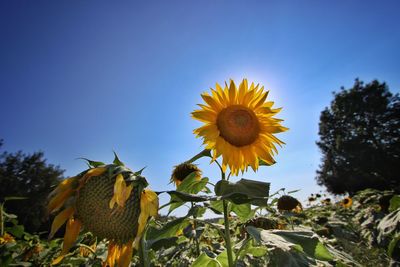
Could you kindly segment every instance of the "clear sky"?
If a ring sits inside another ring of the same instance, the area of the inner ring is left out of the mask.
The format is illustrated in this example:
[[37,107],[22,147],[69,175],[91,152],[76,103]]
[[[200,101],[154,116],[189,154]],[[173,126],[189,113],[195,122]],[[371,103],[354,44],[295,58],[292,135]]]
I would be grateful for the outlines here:
[[[239,82],[243,77],[261,84],[271,91],[268,98],[284,109],[278,116],[290,130],[278,136],[287,143],[279,152],[275,166],[261,168],[258,173],[248,172],[243,177],[271,182],[273,191],[283,187],[289,190],[302,189],[296,195],[302,199],[319,190],[314,179],[321,155],[315,143],[318,138],[318,124],[320,112],[333,100],[331,92],[343,86],[349,88],[357,77],[366,82],[376,79],[387,82],[392,92],[400,92],[400,1],[390,1],[155,1],[19,1],[0,1],[0,137],[6,142],[2,150],[31,152],[42,150],[49,162],[66,169],[65,176],[73,175],[85,169],[85,164],[75,158],[82,157],[103,161],[112,161],[114,149],[123,161],[134,170],[147,166],[144,173],[154,190],[174,189],[168,183],[173,166],[189,158],[202,149],[200,140],[191,133],[200,123],[190,118],[190,114],[202,100],[199,94],[231,78]],[[201,160],[200,167],[213,182],[218,180],[218,170],[208,165],[209,160]],[[165,203],[168,197],[162,197],[161,202]]]

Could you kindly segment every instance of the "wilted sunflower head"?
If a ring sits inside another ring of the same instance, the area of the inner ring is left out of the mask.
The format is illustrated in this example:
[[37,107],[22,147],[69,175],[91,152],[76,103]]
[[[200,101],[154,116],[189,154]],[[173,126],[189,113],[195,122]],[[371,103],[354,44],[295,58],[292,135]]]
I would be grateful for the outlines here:
[[106,165],[98,162],[87,161],[96,165],[73,177],[63,180],[50,195],[48,207],[49,212],[56,212],[63,208],[54,219],[51,229],[50,236],[51,238],[63,224],[67,223],[61,255],[52,262],[57,265],[68,252],[79,234],[80,230],[84,228],[100,239],[109,239],[109,248],[107,262],[108,266],[114,266],[115,262],[120,266],[129,266],[133,248],[137,248],[140,239],[148,219],[151,216],[156,216],[158,212],[158,196],[153,192],[145,188],[148,184],[145,178],[140,175],[142,171],[134,172],[122,164],[116,156],[113,164]]
[[352,198],[348,197],[345,197],[340,203],[341,206],[345,208],[347,208],[351,207],[353,202]]
[[302,206],[300,202],[295,198],[291,196],[287,195],[283,195],[278,199],[277,206],[279,211],[292,211],[299,212],[302,210]]
[[201,170],[194,164],[185,162],[178,165],[174,167],[171,177],[171,182],[175,183],[176,186],[179,186],[185,178],[194,173],[196,181],[201,179]]
[[282,120],[272,117],[281,110],[272,108],[274,103],[266,100],[268,93],[264,88],[253,83],[249,86],[245,78],[237,88],[235,84],[231,79],[229,86],[226,83],[224,89],[217,83],[215,89],[211,89],[211,95],[204,93],[201,95],[206,104],[198,104],[202,108],[192,112],[192,117],[204,123],[202,127],[195,129],[194,132],[197,136],[202,138],[206,148],[212,150],[213,154],[213,160],[222,155],[223,160],[222,167],[224,172],[228,166],[230,168],[232,175],[237,175],[240,169],[243,173],[250,165],[255,172],[257,170],[261,162],[267,165],[271,165],[275,163],[273,157],[277,150],[275,144],[282,145],[284,143],[273,135],[288,130],[280,124]]

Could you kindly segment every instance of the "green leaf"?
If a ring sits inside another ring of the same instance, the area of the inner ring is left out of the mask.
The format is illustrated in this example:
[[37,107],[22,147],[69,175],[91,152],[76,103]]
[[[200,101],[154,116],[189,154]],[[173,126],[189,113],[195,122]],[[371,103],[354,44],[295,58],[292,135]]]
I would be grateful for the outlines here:
[[320,242],[318,242],[317,246],[316,246],[314,254],[315,258],[324,261],[328,261],[333,260],[333,256],[332,255],[324,245]]
[[207,184],[209,180],[209,179],[205,177],[199,180],[196,179],[196,173],[194,172],[187,176],[177,188],[177,191],[193,194],[197,194],[199,192],[204,189]]
[[223,214],[223,201],[221,200],[217,200],[215,201],[210,201],[210,209],[217,214]]
[[207,266],[210,262],[213,259],[208,256],[208,255],[203,252],[197,259],[193,262],[192,267],[200,267]]
[[188,215],[189,216],[194,216],[195,218],[199,218],[203,216],[206,211],[206,208],[201,206],[194,206],[189,210]]
[[387,251],[389,256],[392,257],[393,252],[397,244],[400,239],[400,233],[397,233],[390,242],[388,246],[388,247]]
[[[177,237],[177,233],[187,227],[190,223],[186,217],[182,217],[172,221],[170,221],[164,225],[160,228],[156,228],[150,225],[146,234],[146,240],[146,246],[148,250],[154,246],[165,246],[169,244],[173,244],[179,238],[173,239],[173,237]],[[164,241],[160,241],[164,239]]]
[[236,204],[250,203],[257,206],[267,206],[267,199],[269,195],[270,183],[263,182],[252,180],[242,179],[235,183],[224,180],[219,181],[216,185],[214,189],[217,196],[222,196],[223,199],[227,199],[234,202]]
[[394,211],[399,208],[400,208],[400,197],[399,195],[395,195],[390,199],[390,203],[389,210],[390,212]]
[[86,163],[90,166],[88,167],[91,167],[95,168],[101,166],[106,165],[105,163],[98,161],[93,161],[86,158],[80,157],[82,158],[78,158],[78,159],[82,159],[86,161],[88,162]]
[[243,223],[247,221],[254,216],[255,212],[256,211],[251,210],[251,206],[250,203],[240,204],[240,205],[232,203],[231,206],[232,211],[239,217],[241,222]]
[[18,238],[21,238],[23,236],[24,232],[24,226],[22,225],[15,225],[11,227],[7,227],[6,230],[8,232],[14,236]]
[[121,162],[117,155],[115,151],[114,150],[114,155],[115,157],[113,161],[113,164],[120,166],[125,166],[123,162]]
[[[222,267],[229,267],[228,258],[227,250],[225,249],[224,251],[219,254],[216,258],[216,259]],[[235,255],[232,250],[232,257],[235,258]]]
[[282,249],[280,250],[289,252],[293,249],[304,252],[308,257],[324,261],[329,261],[333,259],[332,255],[327,249],[319,240],[317,236],[311,231],[297,231],[275,230],[262,230],[251,226],[247,226],[246,229],[252,237],[253,236],[258,242]]
[[136,176],[140,176],[141,175],[143,171],[146,167],[144,167],[138,171],[134,172],[135,177]]
[[211,258],[206,254],[203,252],[193,263],[191,266],[194,267],[221,267],[224,266],[220,264],[218,260]]
[[8,218],[11,219],[15,219],[18,217],[16,215],[7,213],[3,210],[3,215]]
[[203,196],[186,193],[172,190],[173,191],[166,191],[171,197],[171,202],[202,202],[210,200],[211,198],[207,196]]

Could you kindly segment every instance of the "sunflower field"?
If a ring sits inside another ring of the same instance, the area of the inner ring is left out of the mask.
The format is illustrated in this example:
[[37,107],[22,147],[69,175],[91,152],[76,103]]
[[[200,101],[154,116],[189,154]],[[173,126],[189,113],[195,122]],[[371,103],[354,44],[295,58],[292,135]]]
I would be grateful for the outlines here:
[[[232,80],[223,87],[218,84],[209,92],[201,95],[204,102],[191,115],[203,125],[194,130],[194,134],[203,140],[204,148],[197,154],[173,168],[170,180],[175,186],[175,190],[161,191],[152,190],[146,179],[144,170],[131,170],[116,156],[111,164],[86,159],[88,168],[53,187],[48,199],[48,213],[52,220],[51,228],[45,233],[28,234],[11,210],[7,210],[7,202],[20,200],[12,197],[4,199],[0,207],[0,266],[151,266],[217,266],[221,267],[248,266],[398,266],[400,257],[400,196],[391,191],[363,190],[353,196],[335,200],[320,194],[311,195],[308,203],[303,204],[292,195],[298,190],[270,192],[270,182],[240,178],[248,171],[254,171],[275,164],[274,156],[278,153],[278,148],[285,143],[275,135],[290,129],[283,126],[283,120],[275,117],[280,111],[272,101],[267,101],[268,93],[261,85],[249,84],[245,78],[238,86]],[[211,165],[219,170],[220,176],[215,184],[202,174],[201,166],[196,162],[201,158],[208,158]],[[175,217],[173,211],[182,206],[188,206],[186,215]],[[158,203],[161,193],[169,196],[168,203]],[[216,216],[212,219],[203,217],[208,210]],[[168,209],[166,216],[159,215],[160,209]]]

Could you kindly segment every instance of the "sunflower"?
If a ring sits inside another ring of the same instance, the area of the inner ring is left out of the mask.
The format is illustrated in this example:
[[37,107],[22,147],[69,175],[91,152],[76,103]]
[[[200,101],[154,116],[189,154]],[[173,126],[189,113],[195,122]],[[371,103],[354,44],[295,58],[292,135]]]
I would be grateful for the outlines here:
[[196,181],[201,179],[201,170],[195,165],[191,163],[186,163],[186,162],[178,165],[174,167],[171,177],[171,182],[175,183],[176,187],[177,187],[181,184],[183,180],[191,174],[194,173]]
[[213,161],[222,155],[223,160],[222,166],[224,173],[229,166],[232,175],[237,175],[240,169],[243,173],[250,165],[255,172],[258,168],[261,162],[270,165],[275,163],[273,157],[277,150],[275,144],[280,146],[285,143],[273,135],[288,130],[288,129],[280,125],[282,120],[272,117],[280,111],[280,109],[272,109],[273,102],[265,102],[269,91],[264,91],[264,87],[252,83],[249,87],[245,78],[237,88],[233,80],[230,81],[230,85],[225,84],[225,88],[223,88],[217,83],[215,89],[211,89],[211,95],[204,93],[201,95],[206,104],[198,104],[202,108],[191,113],[193,118],[205,123],[206,124],[194,130],[194,132],[197,136],[202,138],[206,148],[212,150]]
[[302,206],[300,202],[295,198],[288,195],[283,195],[278,199],[277,206],[279,211],[293,211],[298,213],[302,211]]
[[340,203],[341,206],[345,208],[347,208],[351,207],[353,202],[352,200],[353,199],[349,197],[345,197]]
[[103,165],[96,162],[88,161],[90,163],[96,163],[96,167],[90,168],[74,177],[63,180],[50,195],[48,209],[50,213],[58,212],[52,224],[49,239],[53,236],[62,225],[66,222],[66,229],[61,254],[51,264],[59,264],[74,243],[82,227],[100,239],[108,238],[108,255],[104,266],[129,266],[133,250],[138,248],[139,242],[149,217],[158,215],[158,195],[150,190],[145,188],[148,184],[145,178],[127,168],[116,158],[113,164]]

